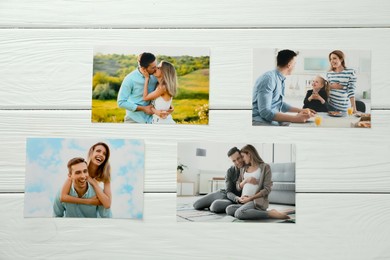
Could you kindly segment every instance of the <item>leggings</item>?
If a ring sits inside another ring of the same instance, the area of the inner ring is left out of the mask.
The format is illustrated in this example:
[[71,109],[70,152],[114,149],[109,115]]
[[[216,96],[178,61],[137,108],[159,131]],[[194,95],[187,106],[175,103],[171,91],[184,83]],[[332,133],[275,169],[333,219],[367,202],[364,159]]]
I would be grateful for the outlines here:
[[231,205],[226,208],[226,213],[229,215],[241,220],[251,220],[268,219],[269,217],[267,211],[260,210],[255,208],[255,204],[254,201],[250,201],[245,204],[235,204]]
[[194,209],[198,210],[202,210],[208,207],[210,211],[217,213],[224,213],[226,209],[226,207],[234,203],[228,199],[227,200],[226,192],[221,190],[212,193],[210,193],[197,200],[193,205]]

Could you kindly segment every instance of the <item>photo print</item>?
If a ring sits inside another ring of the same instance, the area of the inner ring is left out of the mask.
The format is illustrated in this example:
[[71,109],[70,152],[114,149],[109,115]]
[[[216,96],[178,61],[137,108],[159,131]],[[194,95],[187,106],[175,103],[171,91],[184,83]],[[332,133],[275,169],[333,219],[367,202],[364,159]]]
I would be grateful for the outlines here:
[[371,128],[371,101],[370,97],[371,85],[371,51],[328,49],[320,50],[290,49],[254,49],[253,56],[253,83],[252,110],[252,125],[259,126],[283,126],[300,127],[363,128]]
[[205,48],[163,47],[139,47],[117,46],[96,46],[94,49],[92,91],[92,122],[105,123],[132,123],[155,124],[208,124],[209,98],[209,82],[210,62],[209,49]]
[[144,180],[144,146],[143,141],[137,140],[109,139],[75,139],[53,138],[27,138],[26,161],[25,196],[24,217],[65,217],[88,218],[113,218],[142,219],[144,198],[143,194]]
[[295,166],[296,150],[294,144],[262,144],[195,142],[178,143],[177,185],[177,222],[224,222],[295,223]]

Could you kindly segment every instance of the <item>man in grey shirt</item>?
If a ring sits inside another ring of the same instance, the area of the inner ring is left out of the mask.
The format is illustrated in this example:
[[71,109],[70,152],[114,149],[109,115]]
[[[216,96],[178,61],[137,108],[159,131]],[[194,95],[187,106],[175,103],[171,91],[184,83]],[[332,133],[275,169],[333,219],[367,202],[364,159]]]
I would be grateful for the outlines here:
[[210,193],[197,200],[193,205],[194,209],[198,210],[202,210],[207,208],[211,211],[217,213],[225,213],[226,207],[234,203],[237,203],[237,198],[241,197],[241,191],[237,191],[236,182],[240,174],[240,170],[244,165],[244,163],[240,153],[240,150],[236,147],[234,147],[229,150],[227,155],[232,161],[234,165],[229,168],[225,176],[226,189],[222,189],[212,193]]

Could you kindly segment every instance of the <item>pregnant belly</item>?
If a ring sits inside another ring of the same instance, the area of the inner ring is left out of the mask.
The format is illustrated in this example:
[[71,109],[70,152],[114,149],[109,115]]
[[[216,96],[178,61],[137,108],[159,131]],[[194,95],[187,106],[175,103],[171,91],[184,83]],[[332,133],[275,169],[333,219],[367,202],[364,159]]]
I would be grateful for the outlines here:
[[249,184],[251,183],[246,183],[243,188],[242,192],[242,196],[252,196],[257,192],[259,185]]

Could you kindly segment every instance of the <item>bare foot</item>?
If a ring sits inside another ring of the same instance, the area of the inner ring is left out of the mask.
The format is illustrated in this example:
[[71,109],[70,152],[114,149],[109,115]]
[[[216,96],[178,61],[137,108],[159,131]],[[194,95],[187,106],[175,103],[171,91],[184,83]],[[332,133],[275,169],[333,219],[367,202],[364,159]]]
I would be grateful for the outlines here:
[[281,212],[288,215],[289,214],[295,214],[295,209],[287,209],[285,210],[284,210]]
[[278,211],[274,209],[270,209],[272,210],[268,211],[268,214],[270,218],[281,219],[290,219],[290,217],[286,214]]

